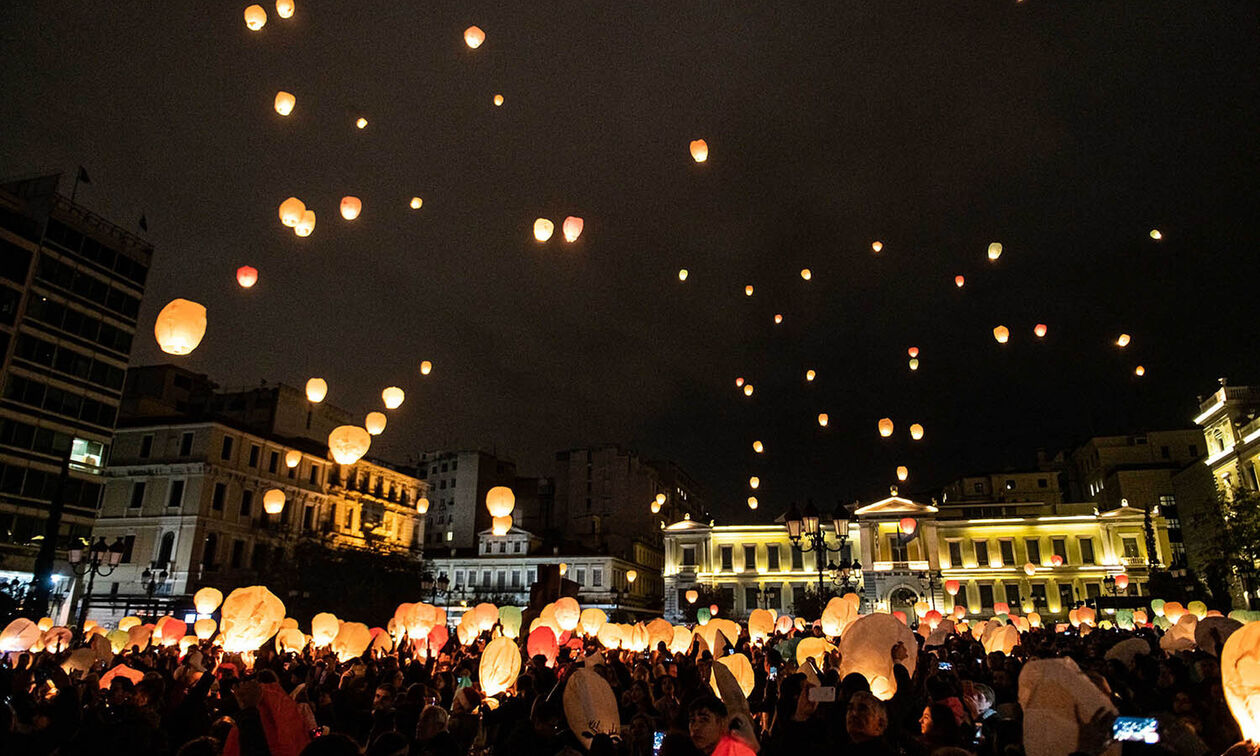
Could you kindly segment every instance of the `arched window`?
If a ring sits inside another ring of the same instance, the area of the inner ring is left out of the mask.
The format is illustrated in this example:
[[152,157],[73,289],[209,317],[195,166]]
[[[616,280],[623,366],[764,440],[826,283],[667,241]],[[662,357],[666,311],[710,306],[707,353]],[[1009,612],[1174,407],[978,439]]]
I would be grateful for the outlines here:
[[163,534],[157,558],[157,561],[164,569],[167,564],[171,562],[175,537],[174,530]]

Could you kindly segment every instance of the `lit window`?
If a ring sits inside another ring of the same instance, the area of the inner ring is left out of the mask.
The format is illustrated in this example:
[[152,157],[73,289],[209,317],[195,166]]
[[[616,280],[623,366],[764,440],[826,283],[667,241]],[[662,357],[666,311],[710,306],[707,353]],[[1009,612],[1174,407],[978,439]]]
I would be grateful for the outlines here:
[[70,458],[73,468],[90,472],[98,472],[103,462],[104,448],[104,443],[79,438],[75,438],[72,443]]

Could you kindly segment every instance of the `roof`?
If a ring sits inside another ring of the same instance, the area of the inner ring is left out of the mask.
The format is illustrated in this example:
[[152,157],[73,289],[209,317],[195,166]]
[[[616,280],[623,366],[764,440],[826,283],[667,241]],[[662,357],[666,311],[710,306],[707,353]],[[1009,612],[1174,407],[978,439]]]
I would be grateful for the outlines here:
[[671,524],[664,529],[668,531],[674,531],[695,530],[708,529],[710,525],[692,520],[689,513],[686,513],[683,520]]
[[939,511],[937,506],[922,504],[893,494],[886,498],[861,507],[854,512],[855,516],[870,517],[904,514],[910,515],[935,513]]

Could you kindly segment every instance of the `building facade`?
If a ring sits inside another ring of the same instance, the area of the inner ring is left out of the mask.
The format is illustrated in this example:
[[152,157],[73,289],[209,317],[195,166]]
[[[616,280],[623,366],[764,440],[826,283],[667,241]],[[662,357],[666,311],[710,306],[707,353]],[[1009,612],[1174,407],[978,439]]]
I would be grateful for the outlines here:
[[71,579],[64,548],[89,534],[102,489],[101,473],[115,425],[153,250],[152,245],[57,193],[57,175],[0,185],[0,580],[30,583],[50,512],[60,509],[53,591],[63,597]]
[[[478,533],[491,527],[490,516],[484,505],[486,492],[494,486],[507,486],[517,491],[516,465],[483,451],[465,450],[461,451],[427,451],[420,455],[420,475],[428,484],[429,504],[425,545],[436,550],[447,549],[473,549],[478,543]],[[523,513],[528,506],[521,506]]]

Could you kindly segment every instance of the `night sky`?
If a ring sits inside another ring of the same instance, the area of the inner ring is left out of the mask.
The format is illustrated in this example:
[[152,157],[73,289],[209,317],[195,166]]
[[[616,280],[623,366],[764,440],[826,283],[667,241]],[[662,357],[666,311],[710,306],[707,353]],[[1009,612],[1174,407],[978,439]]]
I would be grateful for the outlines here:
[[[380,407],[379,390],[394,383],[409,393],[371,454],[401,462],[427,448],[486,447],[517,461],[523,473],[551,473],[555,450],[612,441],[677,460],[708,490],[718,516],[768,520],[793,500],[846,501],[885,493],[899,463],[911,468],[903,491],[927,492],[959,474],[1033,465],[1036,448],[1055,450],[1094,434],[1187,426],[1217,377],[1260,383],[1257,337],[1260,22],[1254,2],[900,2],[446,2],[297,0],[297,14],[249,32],[241,16],[246,3],[94,2],[7,2],[0,10],[0,176],[53,172],[89,171],[79,201],[131,230],[144,212],[156,251],[132,364],[170,359],[234,387],[326,377],[330,401],[360,414]],[[155,314],[174,296],[206,304],[210,330],[191,357],[166,358],[151,336]],[[278,222],[277,204],[295,194],[318,214],[314,235],[301,240]],[[581,240],[565,245],[558,225],[570,213],[586,219]],[[336,207],[347,193],[364,200],[358,221],[342,221]],[[530,234],[536,216],[556,221],[556,237],[542,246]],[[278,117],[271,103],[281,88],[298,97],[292,116]],[[257,287],[239,289],[233,271],[248,263],[261,271]],[[758,512],[745,509],[748,475],[762,477]],[[470,51],[461,34],[472,23],[486,30],[486,44]],[[710,160],[694,164],[687,144],[706,138]],[[888,415],[898,424],[893,439],[879,439],[875,422]],[[909,372],[907,347],[919,346],[921,369]],[[927,438],[912,444],[905,429],[923,423]],[[1005,245],[997,264],[985,257],[989,241]],[[734,386],[738,375],[757,387],[749,399]],[[1001,323],[1012,331],[1004,347],[990,333]]]

